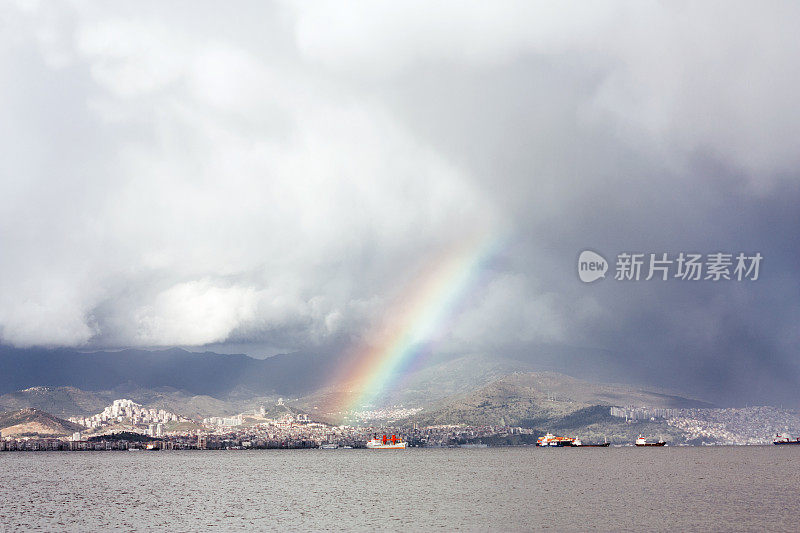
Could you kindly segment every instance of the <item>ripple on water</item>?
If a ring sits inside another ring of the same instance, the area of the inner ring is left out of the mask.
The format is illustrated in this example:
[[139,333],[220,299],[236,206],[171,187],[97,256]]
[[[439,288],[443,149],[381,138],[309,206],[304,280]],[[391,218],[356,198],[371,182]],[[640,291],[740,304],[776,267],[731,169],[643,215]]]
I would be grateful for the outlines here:
[[198,451],[133,454],[122,452],[69,452],[0,453],[0,522],[2,529],[89,530],[369,530],[389,526],[394,529],[526,530],[543,527],[559,529],[700,529],[725,530],[794,529],[800,515],[791,487],[800,473],[800,448],[760,447],[671,448],[654,449],[614,448],[584,450],[520,448],[454,449],[416,449],[387,453],[364,450],[274,450],[231,452]]

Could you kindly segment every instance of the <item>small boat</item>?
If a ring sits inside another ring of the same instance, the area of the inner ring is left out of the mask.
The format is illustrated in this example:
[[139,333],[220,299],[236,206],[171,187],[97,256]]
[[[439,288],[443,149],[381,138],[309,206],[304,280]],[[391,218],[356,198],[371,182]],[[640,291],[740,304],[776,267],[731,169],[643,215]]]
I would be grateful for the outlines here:
[[392,435],[391,438],[387,438],[387,435],[383,435],[382,439],[374,438],[366,443],[366,447],[369,449],[405,449],[408,443],[395,435]]
[[339,445],[335,443],[324,443],[319,446],[319,449],[338,449]]
[[777,433],[774,440],[773,439],[773,444],[778,445],[800,445],[800,438],[791,439],[789,436],[784,436]]
[[636,439],[635,444],[637,446],[665,446],[666,442],[661,439],[657,442],[647,442],[646,438],[645,438],[640,434],[638,438]]

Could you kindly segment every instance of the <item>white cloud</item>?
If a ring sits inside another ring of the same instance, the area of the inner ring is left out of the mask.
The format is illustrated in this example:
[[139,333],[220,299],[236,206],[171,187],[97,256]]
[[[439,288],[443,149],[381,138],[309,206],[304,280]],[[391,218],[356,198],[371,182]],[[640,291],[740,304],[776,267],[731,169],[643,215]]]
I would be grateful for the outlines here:
[[190,57],[189,44],[182,38],[181,33],[160,22],[123,19],[108,19],[99,24],[86,25],[81,27],[77,36],[76,51],[83,58],[89,59],[91,72],[96,82],[116,96],[123,98],[136,97],[162,89],[179,79],[184,72],[184,66]]
[[[68,162],[67,168],[46,160],[34,171],[20,170],[24,201],[36,206],[37,213],[25,214],[4,238],[7,250],[15,237],[16,253],[6,266],[7,290],[0,297],[4,341],[18,343],[153,345],[217,343],[233,335],[258,338],[294,329],[293,342],[318,342],[347,329],[344,319],[359,320],[359,302],[377,295],[418,258],[417,254],[492,222],[492,210],[453,165],[422,145],[377,102],[336,88],[336,82],[314,72],[276,62],[234,40],[211,39],[190,27],[137,17],[84,15],[79,11],[72,44],[73,66],[55,71],[54,83],[74,81],[77,93],[58,110],[71,121],[88,125],[78,137],[66,130],[55,139],[46,137],[51,116],[33,114],[25,119],[41,125],[28,142],[67,151],[80,144],[82,159]],[[73,334],[41,332],[29,309],[57,309],[62,323],[51,328]],[[52,293],[31,290],[42,279],[68,284],[72,298],[57,304]],[[68,195],[41,202],[60,175]],[[52,221],[33,239],[28,229],[39,226],[37,215]],[[34,76],[33,71],[21,69],[16,76]],[[9,176],[3,186],[18,190]]]
[[[3,341],[19,346],[44,345],[50,346],[69,345],[79,345],[88,341],[98,332],[89,313],[90,309],[86,306],[86,295],[80,293],[77,287],[73,287],[61,280],[39,278],[36,287],[31,286],[7,292],[2,300],[4,305],[0,306],[0,321]],[[18,297],[22,295],[26,297],[9,303],[9,296]]]
[[253,288],[213,286],[207,279],[178,284],[157,295],[152,305],[139,308],[133,322],[138,326],[135,340],[137,344],[150,345],[200,345],[224,341],[233,329],[243,321],[252,320],[256,310],[257,296]]
[[288,4],[298,13],[297,36],[300,51],[329,68],[343,70],[361,76],[382,76],[394,74],[418,63],[454,62],[474,66],[484,66],[505,62],[521,54],[532,53],[559,53],[574,47],[576,43],[589,46],[600,32],[606,30],[615,17],[619,3],[599,4],[581,2],[570,4],[535,1],[465,2],[450,0],[437,2],[416,1],[400,3],[388,1],[367,2],[355,9],[344,9],[335,1],[296,3]]

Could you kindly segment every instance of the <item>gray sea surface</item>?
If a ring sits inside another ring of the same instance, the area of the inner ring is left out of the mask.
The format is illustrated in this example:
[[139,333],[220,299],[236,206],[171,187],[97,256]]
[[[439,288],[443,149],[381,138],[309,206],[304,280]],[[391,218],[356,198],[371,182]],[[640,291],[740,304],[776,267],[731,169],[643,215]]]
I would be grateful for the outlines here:
[[0,452],[0,528],[4,531],[28,530],[69,531],[333,530],[388,531],[465,530],[469,531],[582,530],[760,531],[767,530],[800,531],[800,446],[757,446],[753,447],[705,447],[545,449],[531,447],[468,449],[191,451],[127,452]]

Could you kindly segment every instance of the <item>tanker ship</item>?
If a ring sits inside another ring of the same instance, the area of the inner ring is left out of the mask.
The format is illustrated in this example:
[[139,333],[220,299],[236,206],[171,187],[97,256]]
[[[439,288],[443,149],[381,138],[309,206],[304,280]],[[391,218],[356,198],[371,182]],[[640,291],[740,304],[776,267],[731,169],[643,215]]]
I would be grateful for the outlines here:
[[666,442],[661,439],[657,442],[647,442],[646,438],[641,435],[636,439],[635,444],[637,446],[665,446]]
[[405,449],[408,443],[401,438],[394,435],[387,439],[387,435],[383,435],[382,439],[374,438],[370,440],[365,444],[368,449]]

